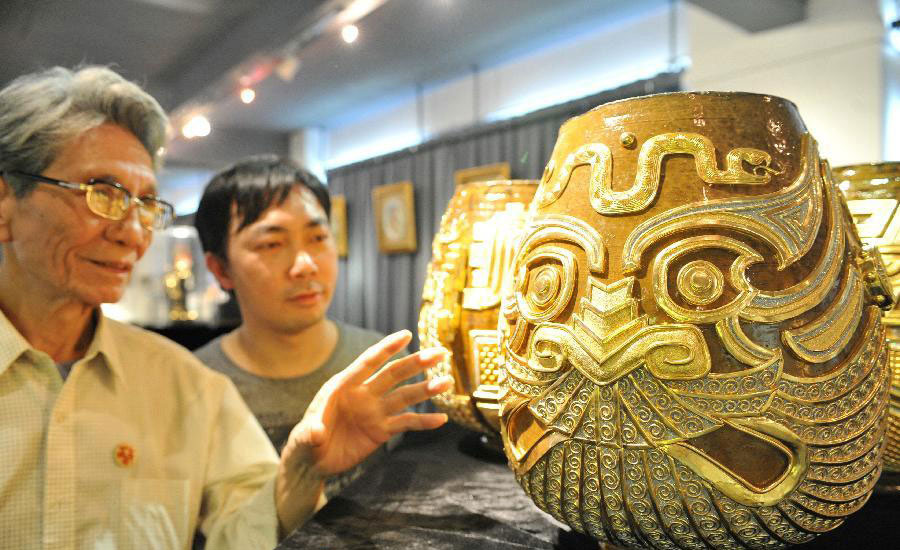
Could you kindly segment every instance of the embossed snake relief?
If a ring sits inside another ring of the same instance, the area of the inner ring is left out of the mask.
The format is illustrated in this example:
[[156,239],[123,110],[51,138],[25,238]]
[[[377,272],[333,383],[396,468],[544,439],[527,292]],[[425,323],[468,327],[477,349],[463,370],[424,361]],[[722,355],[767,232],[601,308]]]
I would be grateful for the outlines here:
[[[610,192],[610,149],[598,143],[577,149],[555,176],[551,167],[535,202],[534,217],[524,235],[514,262],[514,280],[503,301],[500,326],[506,373],[501,385],[501,420],[506,453],[521,485],[539,507],[576,529],[602,540],[637,548],[778,548],[807,541],[836,526],[867,501],[880,471],[888,379],[880,313],[865,294],[863,275],[854,261],[858,246],[841,199],[811,137],[803,137],[801,173],[786,187],[774,193],[684,205],[652,214],[628,233],[617,269],[611,271],[605,237],[583,219],[540,211],[560,195],[574,165],[590,163],[590,202],[597,214],[621,216],[643,210],[658,191],[660,152],[691,152],[702,182],[757,185],[770,176],[769,155],[753,149],[737,149],[726,155],[726,170],[717,170],[711,140],[695,134],[662,134],[645,142],[633,188],[620,194]],[[767,254],[780,271],[805,259],[803,279],[774,289],[755,286],[751,271]],[[643,311],[640,300],[653,300],[658,310],[652,316]],[[741,162],[767,168],[744,172]],[[609,272],[624,274],[619,280],[603,280]]]
[[[591,166],[590,193],[589,197],[592,206],[599,214],[625,214],[646,208],[656,195],[660,176],[661,163],[667,155],[686,153],[694,156],[697,173],[706,183],[725,184],[767,184],[770,180],[770,174],[776,171],[771,168],[771,156],[766,152],[750,148],[734,148],[726,154],[726,170],[719,170],[716,166],[714,148],[710,140],[700,134],[686,133],[667,133],[651,137],[642,146],[638,163],[639,168],[632,187],[624,191],[612,191],[612,154],[610,148],[601,143],[585,144],[567,156],[557,172],[553,160],[546,167],[542,181],[542,187],[534,204],[538,207],[544,207],[558,199],[567,186],[573,170],[577,167],[587,165]],[[750,174],[743,169],[743,161],[754,168]]]

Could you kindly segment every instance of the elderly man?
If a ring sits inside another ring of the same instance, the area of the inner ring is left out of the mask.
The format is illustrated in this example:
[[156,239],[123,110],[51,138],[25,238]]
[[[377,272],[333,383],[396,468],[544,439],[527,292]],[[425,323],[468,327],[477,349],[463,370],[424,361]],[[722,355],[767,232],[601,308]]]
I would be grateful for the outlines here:
[[293,529],[313,512],[326,477],[354,466],[395,433],[411,429],[433,429],[447,420],[443,415],[403,412],[407,406],[449,388],[449,380],[395,386],[440,359],[442,350],[427,350],[381,366],[410,340],[406,331],[386,337],[322,386],[301,422],[293,429],[280,459],[230,381],[200,364],[189,352],[151,333],[104,318],[98,305],[119,300],[134,265],[146,250],[153,232],[171,221],[172,207],[157,197],[154,172],[167,121],[158,104],[142,90],[107,69],[94,67],[73,72],[59,68],[19,78],[0,91],[0,421],[0,534],[5,548],[151,549],[188,548],[196,527],[206,535],[208,548],[245,550],[275,546],[279,534]]

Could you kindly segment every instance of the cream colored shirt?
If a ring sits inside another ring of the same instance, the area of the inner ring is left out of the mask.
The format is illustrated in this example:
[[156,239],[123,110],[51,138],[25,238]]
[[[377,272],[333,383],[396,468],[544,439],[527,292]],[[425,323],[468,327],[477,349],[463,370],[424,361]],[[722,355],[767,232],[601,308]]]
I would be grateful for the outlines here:
[[197,526],[207,535],[207,550],[269,550],[277,544],[278,525],[274,499],[274,481],[278,458],[265,434],[227,378],[206,368],[186,350],[160,336],[101,317],[86,356],[76,362],[64,383],[51,357],[33,348],[0,312],[0,548],[20,550],[138,550],[189,549]]

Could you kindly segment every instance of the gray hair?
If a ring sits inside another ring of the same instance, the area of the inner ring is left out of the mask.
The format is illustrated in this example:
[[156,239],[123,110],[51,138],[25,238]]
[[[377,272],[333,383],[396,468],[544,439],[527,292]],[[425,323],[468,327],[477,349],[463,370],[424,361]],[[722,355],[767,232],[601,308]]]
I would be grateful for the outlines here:
[[[107,67],[89,66],[74,70],[57,67],[19,77],[0,91],[0,172],[11,170],[40,174],[52,163],[62,148],[71,140],[85,132],[106,123],[116,124],[131,132],[143,145],[153,160],[154,168],[158,168],[161,160],[161,149],[165,143],[168,121],[165,113],[157,101],[136,84],[129,81]],[[25,196],[35,187],[35,183],[17,178],[9,182],[17,197]]]

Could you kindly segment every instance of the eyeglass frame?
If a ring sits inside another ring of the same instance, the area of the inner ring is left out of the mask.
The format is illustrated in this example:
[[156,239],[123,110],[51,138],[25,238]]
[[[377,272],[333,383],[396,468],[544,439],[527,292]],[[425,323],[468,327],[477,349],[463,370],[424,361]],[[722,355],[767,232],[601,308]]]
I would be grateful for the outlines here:
[[[134,196],[128,189],[118,182],[102,179],[92,178],[85,183],[71,182],[16,170],[0,171],[0,175],[9,175],[27,178],[40,183],[46,183],[67,189],[85,191],[85,201],[90,211],[101,218],[118,221],[126,218],[132,207],[132,203],[140,209],[148,199],[163,206],[168,215],[164,217],[161,225],[157,226],[156,221],[158,217],[154,214],[153,219],[154,223],[149,227],[141,221],[141,215],[138,216],[141,226],[150,231],[163,230],[172,225],[175,216],[174,207],[171,203],[165,201],[154,195],[144,195],[143,198]],[[125,198],[123,212],[121,217],[116,217],[96,211],[92,208],[88,195],[94,185],[104,185],[112,187],[123,193]]]

